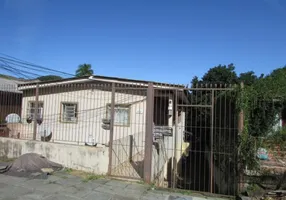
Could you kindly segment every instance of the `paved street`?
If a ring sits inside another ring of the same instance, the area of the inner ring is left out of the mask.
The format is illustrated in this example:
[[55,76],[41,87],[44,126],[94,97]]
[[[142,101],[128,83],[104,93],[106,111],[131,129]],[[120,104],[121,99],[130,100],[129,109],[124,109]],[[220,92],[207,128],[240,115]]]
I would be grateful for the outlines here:
[[205,197],[196,195],[196,197],[192,196],[185,196],[181,194],[169,193],[169,192],[153,190],[148,186],[141,184],[115,180],[99,179],[87,181],[79,177],[64,173],[65,174],[56,174],[47,178],[49,179],[32,179],[15,177],[3,175],[0,174],[0,200],[77,200],[82,199],[87,200],[91,199],[98,200],[133,200],[137,199],[148,200],[190,200],[205,200]]

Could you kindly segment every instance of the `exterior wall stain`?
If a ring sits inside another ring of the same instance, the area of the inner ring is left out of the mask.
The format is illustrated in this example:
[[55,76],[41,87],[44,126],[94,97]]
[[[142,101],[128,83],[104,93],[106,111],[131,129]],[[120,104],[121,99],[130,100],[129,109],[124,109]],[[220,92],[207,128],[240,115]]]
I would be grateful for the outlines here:
[[25,143],[27,147],[28,147],[30,151],[33,151],[35,148],[35,144],[29,141],[28,141]]
[[54,162],[58,163],[66,167],[74,169],[93,173],[103,175],[107,174],[108,168],[108,147],[90,147],[64,144],[56,143],[43,142],[22,140],[17,139],[0,137],[0,157],[15,158],[27,153],[36,153],[44,156],[50,160]]

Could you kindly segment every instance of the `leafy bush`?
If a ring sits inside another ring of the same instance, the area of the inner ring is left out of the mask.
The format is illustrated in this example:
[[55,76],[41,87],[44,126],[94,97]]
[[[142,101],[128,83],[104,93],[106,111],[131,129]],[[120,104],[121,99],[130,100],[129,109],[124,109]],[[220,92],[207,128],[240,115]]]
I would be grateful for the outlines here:
[[286,151],[286,127],[284,127],[277,130],[278,131],[273,131],[273,133],[269,135],[264,143],[264,145],[270,149],[274,149],[274,151],[278,147],[280,151]]

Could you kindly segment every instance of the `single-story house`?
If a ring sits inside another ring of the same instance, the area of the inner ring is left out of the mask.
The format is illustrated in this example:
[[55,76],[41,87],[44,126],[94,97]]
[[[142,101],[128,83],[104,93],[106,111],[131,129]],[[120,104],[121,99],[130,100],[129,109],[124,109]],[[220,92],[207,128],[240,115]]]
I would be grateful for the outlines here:
[[[114,117],[113,146],[114,152],[113,161],[117,167],[123,161],[127,161],[130,149],[123,146],[132,146],[133,160],[143,160],[139,153],[144,153],[147,102],[146,104],[148,84],[152,82],[153,86],[154,103],[153,110],[153,120],[155,127],[169,127],[172,133],[163,142],[166,148],[165,155],[166,159],[171,158],[176,154],[178,158],[181,154],[181,147],[183,142],[185,127],[185,113],[181,106],[176,108],[177,104],[188,102],[183,85],[175,85],[153,82],[112,77],[100,76],[88,76],[90,77],[71,78],[54,81],[35,83],[19,84],[18,88],[23,94],[22,102],[21,123],[12,127],[13,131],[19,134],[21,139],[32,139],[36,127],[36,134],[37,140],[43,140],[44,136],[45,141],[69,144],[86,145],[108,146],[110,139],[110,128],[105,124],[110,118],[110,113],[112,98],[114,96]],[[37,126],[35,126],[34,120],[36,109],[36,93],[38,93]],[[159,136],[154,134],[154,141]],[[130,136],[132,136],[132,144],[130,144]],[[166,166],[166,160],[162,164]],[[178,120],[175,120],[176,116],[178,116]],[[113,90],[112,84],[115,86]]]
[[[115,83],[115,95],[114,140],[121,138],[126,135],[143,133],[145,129],[146,100],[148,81],[144,81],[102,76],[72,78],[38,83],[39,91],[38,117],[40,121],[37,127],[37,139],[45,132],[48,135],[52,134],[51,141],[78,144],[84,144],[92,141],[98,144],[108,144],[109,140],[109,130],[106,130],[103,125],[103,120],[110,118],[110,113],[112,93],[111,83]],[[154,125],[173,127],[175,122],[174,117],[174,91],[181,88],[183,93],[184,85],[173,85],[153,82],[154,88]],[[35,100],[37,83],[18,84],[18,89],[23,92],[21,117],[22,123],[17,128],[23,138],[32,138],[33,132],[33,124],[31,120],[35,112]],[[178,101],[186,101],[186,97],[182,94],[178,95]],[[182,119],[183,112],[178,112],[179,119]]]

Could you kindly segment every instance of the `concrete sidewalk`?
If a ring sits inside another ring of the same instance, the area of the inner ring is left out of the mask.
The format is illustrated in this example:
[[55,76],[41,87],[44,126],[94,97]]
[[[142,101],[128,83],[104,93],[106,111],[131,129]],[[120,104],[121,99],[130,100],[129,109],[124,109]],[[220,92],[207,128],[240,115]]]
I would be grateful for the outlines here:
[[[206,197],[202,196],[186,196],[178,193],[168,193],[170,192],[152,190],[151,187],[141,184],[115,180],[101,179],[91,180],[87,182],[87,180],[83,181],[83,179],[66,173],[56,173],[55,175],[49,176],[47,180],[39,179],[31,179],[8,176],[0,174],[0,200],[73,200],[77,200],[81,199],[86,200],[133,200],[137,199],[148,200],[206,200]],[[209,199],[216,199],[214,198],[208,198]]]

